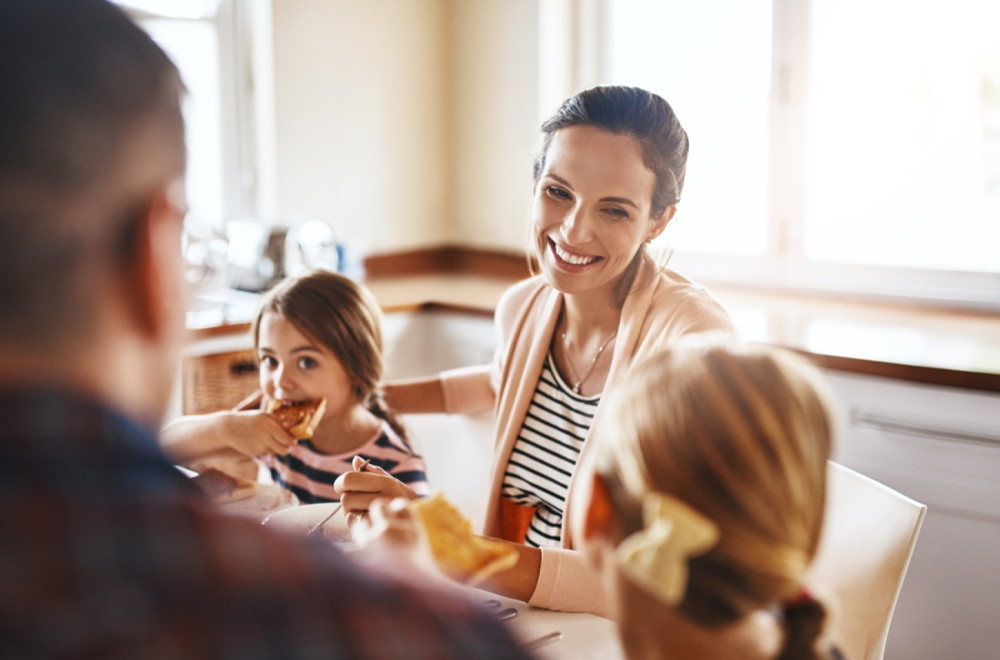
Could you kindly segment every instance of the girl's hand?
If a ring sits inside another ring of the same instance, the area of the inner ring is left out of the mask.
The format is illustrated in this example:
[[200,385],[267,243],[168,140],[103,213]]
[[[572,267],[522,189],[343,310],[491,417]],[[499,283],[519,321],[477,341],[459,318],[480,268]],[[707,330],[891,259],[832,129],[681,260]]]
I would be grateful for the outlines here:
[[260,456],[266,454],[286,455],[297,441],[270,415],[259,410],[242,411],[226,413],[222,427],[223,440],[227,445],[248,456]]
[[411,500],[417,499],[417,494],[409,487],[376,465],[367,465],[360,471],[365,461],[360,457],[354,457],[352,464],[354,471],[344,473],[335,481],[334,486],[344,510],[347,523],[350,527],[368,513],[373,501],[379,498],[393,499],[400,498]]

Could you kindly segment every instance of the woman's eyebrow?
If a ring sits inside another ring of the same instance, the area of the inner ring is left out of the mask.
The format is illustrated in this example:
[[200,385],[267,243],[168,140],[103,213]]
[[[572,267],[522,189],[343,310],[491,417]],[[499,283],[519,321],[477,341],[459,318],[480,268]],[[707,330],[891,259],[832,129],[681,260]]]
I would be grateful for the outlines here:
[[551,172],[546,173],[546,175],[549,178],[553,179],[559,183],[572,190],[572,185],[567,180],[563,178],[558,175]]
[[[606,202],[610,202],[613,204],[621,204],[625,206],[630,206],[638,211],[640,206],[627,197],[602,197],[599,201]],[[549,172],[544,176],[557,181],[571,190],[574,188],[571,183],[557,174]]]
[[607,202],[616,203],[633,207],[637,210],[639,209],[638,205],[629,199],[620,197],[604,197],[599,201],[603,202]]
[[[600,199],[599,201],[606,203],[616,203],[629,206],[639,211],[639,206],[630,199],[622,197],[608,196]],[[573,189],[572,185],[564,178],[552,172],[548,172],[545,176],[554,180],[571,190]]]

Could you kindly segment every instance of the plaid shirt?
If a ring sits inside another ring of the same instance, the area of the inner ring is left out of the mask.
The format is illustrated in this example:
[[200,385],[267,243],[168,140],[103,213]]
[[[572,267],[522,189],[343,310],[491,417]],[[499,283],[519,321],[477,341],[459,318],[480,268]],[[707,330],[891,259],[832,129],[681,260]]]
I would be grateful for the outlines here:
[[489,658],[527,658],[504,626],[474,604],[448,593],[430,591],[361,569],[329,544],[284,536],[251,521],[219,514],[160,453],[153,434],[109,410],[66,393],[43,391],[17,394],[0,392],[0,657],[5,658]]

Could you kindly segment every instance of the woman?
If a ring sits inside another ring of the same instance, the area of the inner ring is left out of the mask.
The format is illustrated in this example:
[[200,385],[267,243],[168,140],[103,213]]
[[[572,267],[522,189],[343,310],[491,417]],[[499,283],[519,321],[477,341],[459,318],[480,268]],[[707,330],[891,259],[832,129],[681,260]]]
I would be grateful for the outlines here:
[[819,641],[826,611],[804,586],[803,577],[817,550],[824,514],[827,464],[831,449],[832,425],[825,385],[802,358],[774,349],[741,347],[708,341],[670,350],[635,366],[627,383],[609,398],[608,412],[594,432],[594,468],[577,491],[578,505],[573,508],[572,533],[577,544],[610,581],[624,650],[628,658],[746,658],[811,660],[840,658],[839,654]]
[[[469,413],[494,408],[497,421],[491,488],[485,533],[517,544],[519,563],[497,577],[496,591],[551,609],[606,613],[608,604],[592,572],[578,552],[573,552],[563,524],[578,462],[587,452],[586,440],[592,422],[601,416],[601,394],[620,380],[632,362],[691,333],[714,330],[734,332],[726,313],[704,290],[655,262],[645,247],[662,233],[674,216],[684,182],[688,139],[668,103],[658,96],[637,88],[597,87],[571,97],[542,127],[543,145],[534,165],[533,252],[542,273],[509,289],[495,311],[500,344],[495,365],[443,373],[433,378],[386,385],[386,400],[400,413],[429,412]],[[362,514],[374,498],[397,493],[383,476],[348,472],[337,483],[347,512]]]

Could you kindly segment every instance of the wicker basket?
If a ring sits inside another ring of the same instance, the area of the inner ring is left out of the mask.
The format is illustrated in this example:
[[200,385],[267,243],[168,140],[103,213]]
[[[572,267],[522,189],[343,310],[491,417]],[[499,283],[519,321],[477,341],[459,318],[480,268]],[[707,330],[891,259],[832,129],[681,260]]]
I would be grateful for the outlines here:
[[182,378],[183,394],[182,408],[183,414],[198,414],[231,409],[259,388],[258,368],[253,350],[246,349],[231,352],[191,357],[185,358],[182,363]]

